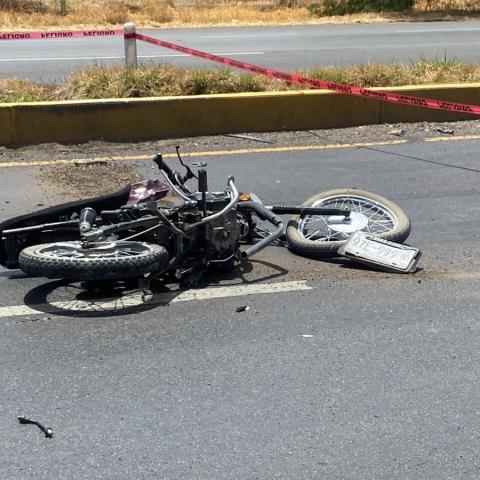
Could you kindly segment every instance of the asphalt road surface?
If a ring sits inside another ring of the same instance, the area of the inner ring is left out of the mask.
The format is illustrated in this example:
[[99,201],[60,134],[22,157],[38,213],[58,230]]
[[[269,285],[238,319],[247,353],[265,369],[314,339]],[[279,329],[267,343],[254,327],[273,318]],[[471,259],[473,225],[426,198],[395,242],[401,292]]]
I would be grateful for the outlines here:
[[[478,64],[480,55],[475,47],[480,41],[480,21],[464,21],[460,22],[444,22],[301,26],[283,27],[261,27],[141,30],[147,35],[196,49],[227,56],[247,62],[288,71],[301,70],[321,65],[339,66],[370,63],[409,63],[422,59],[456,59],[463,62]],[[0,77],[22,77],[37,81],[57,81],[74,71],[90,65],[100,65],[124,62],[123,37],[87,38],[1,41],[0,54]],[[143,63],[152,64],[171,62],[183,66],[213,67],[213,63],[189,57],[177,52],[138,42],[138,56]]]
[[[301,200],[326,188],[356,186],[385,195],[400,204],[412,218],[413,230],[409,242],[423,250],[422,271],[406,277],[304,259],[279,248],[270,248],[246,269],[228,277],[210,276],[197,291],[177,292],[174,286],[159,288],[149,305],[122,304],[118,298],[87,299],[77,288],[11,271],[0,271],[0,417],[3,429],[0,452],[1,477],[12,479],[233,479],[359,479],[478,479],[480,473],[479,448],[480,343],[478,318],[480,266],[478,255],[480,180],[478,121],[454,126],[455,135],[445,135],[423,125],[407,126],[396,144],[383,126],[328,133],[321,139],[311,135],[310,145],[377,141],[376,146],[334,146],[306,151],[306,134],[265,134],[275,145],[222,137],[184,141],[185,150],[240,150],[236,153],[199,157],[208,161],[211,187],[222,187],[227,174],[234,173],[240,189],[257,191],[268,202]],[[56,201],[55,188],[36,179],[40,169],[27,165],[36,158],[47,161],[85,156],[149,150],[162,145],[126,145],[48,146],[0,151],[0,219]],[[54,428],[55,437],[47,440],[35,426],[18,425],[17,416],[28,415]],[[149,162],[137,161],[134,166],[147,177],[154,173]],[[2,162],[19,161],[18,167],[2,168]],[[247,312],[235,313],[241,304],[252,307]],[[271,148],[260,153],[239,148]],[[297,145],[299,149],[277,150],[272,148]]]

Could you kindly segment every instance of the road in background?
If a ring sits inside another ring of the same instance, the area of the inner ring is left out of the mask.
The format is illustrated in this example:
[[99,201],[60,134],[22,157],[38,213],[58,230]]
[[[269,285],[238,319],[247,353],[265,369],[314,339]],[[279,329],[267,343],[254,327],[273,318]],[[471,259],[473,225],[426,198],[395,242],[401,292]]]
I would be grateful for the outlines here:
[[[327,150],[248,153],[207,157],[211,187],[221,188],[227,175],[234,173],[239,189],[257,191],[268,202],[299,200],[324,189],[353,186],[378,192],[399,203],[412,218],[413,231],[409,241],[423,250],[422,271],[414,275],[390,275],[305,259],[274,247],[258,257],[252,269],[224,277],[210,276],[203,287],[228,290],[227,297],[165,303],[165,294],[174,300],[178,295],[159,288],[155,302],[144,310],[122,310],[119,300],[115,316],[72,309],[82,294],[59,283],[5,271],[0,273],[0,304],[4,307],[27,305],[38,313],[19,315],[1,309],[0,328],[0,413],[5,433],[0,441],[0,462],[5,478],[26,480],[49,474],[49,478],[183,479],[300,478],[478,479],[480,342],[478,237],[480,233],[478,138],[446,140],[429,130],[434,142],[408,136],[411,126],[405,126],[404,143],[365,148],[332,148]],[[28,192],[38,170],[29,166],[1,169],[5,184],[23,182],[23,189],[0,191],[1,219],[32,209],[32,202],[52,201],[36,191]],[[65,158],[69,147],[44,146],[1,151],[0,161]],[[234,297],[237,288],[281,284],[289,286],[292,281],[311,288]],[[16,416],[29,415],[55,428],[55,438],[46,440],[35,427],[18,425]],[[373,127],[344,131],[346,143],[361,134],[363,142],[382,140]],[[96,144],[96,156],[135,151],[135,145],[112,146]],[[225,149],[220,137],[194,140],[200,150]],[[270,134],[278,146],[291,145],[300,134]],[[40,303],[64,298],[63,310],[49,312]],[[149,162],[137,162],[140,173],[150,177],[155,173]],[[335,143],[338,132],[324,132],[325,138],[313,141]],[[235,313],[240,305],[250,305],[248,312]],[[231,150],[237,139],[223,139]],[[238,139],[238,147],[244,148],[247,141]],[[254,147],[269,146],[251,142]]]
[[[268,67],[289,71],[306,69],[318,66],[341,66],[370,63],[390,63],[394,64],[415,62],[422,58],[431,59],[455,59],[463,62],[479,64],[480,54],[473,46],[480,43],[480,21],[464,21],[460,22],[446,22],[300,26],[180,29],[146,29],[141,32],[161,39],[208,52],[223,55]],[[92,65],[124,64],[123,41],[121,37],[86,38],[2,41],[0,53],[0,77],[21,77],[36,81],[50,82],[60,80],[72,71]],[[143,43],[138,41],[138,53],[142,62],[149,64],[169,62],[182,66],[218,67],[212,63],[193,58]]]

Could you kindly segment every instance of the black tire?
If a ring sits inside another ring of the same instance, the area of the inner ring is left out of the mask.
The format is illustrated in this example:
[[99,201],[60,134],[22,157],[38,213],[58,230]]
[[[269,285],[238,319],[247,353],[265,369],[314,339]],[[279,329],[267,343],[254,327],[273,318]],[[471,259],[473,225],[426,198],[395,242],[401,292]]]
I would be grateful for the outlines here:
[[[167,265],[169,257],[168,252],[163,246],[141,242],[97,243],[91,252],[82,257],[84,251],[79,242],[67,242],[44,244],[27,247],[20,253],[19,262],[21,270],[28,274],[50,278],[88,281],[93,280],[116,280],[142,276],[147,273],[163,270]],[[132,256],[118,256],[115,252],[115,247],[120,252],[126,248],[133,249],[134,253]],[[73,252],[71,256],[63,256],[57,253],[62,249]]]
[[[400,243],[406,240],[410,233],[410,220],[403,210],[393,202],[379,195],[370,192],[354,189],[336,189],[317,194],[306,201],[302,206],[313,206],[320,207],[327,202],[344,197],[357,197],[379,206],[394,218],[394,224],[392,229],[383,233],[373,235],[379,238]],[[347,239],[343,240],[323,241],[313,241],[305,238],[299,229],[302,219],[299,215],[295,215],[288,223],[286,232],[289,248],[296,253],[304,256],[311,257],[330,256],[335,254],[339,247],[343,245]]]

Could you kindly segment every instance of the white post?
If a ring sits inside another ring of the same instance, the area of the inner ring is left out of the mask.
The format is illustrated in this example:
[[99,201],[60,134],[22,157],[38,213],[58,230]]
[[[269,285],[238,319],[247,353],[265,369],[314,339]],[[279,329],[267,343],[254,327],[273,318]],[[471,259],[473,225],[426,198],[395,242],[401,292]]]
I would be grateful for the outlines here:
[[126,68],[137,68],[137,50],[135,32],[136,32],[134,23],[128,23],[124,25],[124,34],[125,54]]

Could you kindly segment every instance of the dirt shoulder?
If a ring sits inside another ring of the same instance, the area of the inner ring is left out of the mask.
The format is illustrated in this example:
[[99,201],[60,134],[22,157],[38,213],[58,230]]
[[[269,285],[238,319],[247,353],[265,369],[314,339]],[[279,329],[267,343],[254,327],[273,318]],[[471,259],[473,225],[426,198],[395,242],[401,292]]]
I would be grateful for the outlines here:
[[187,28],[260,26],[264,25],[275,26],[298,25],[361,24],[403,22],[460,21],[479,20],[480,12],[420,12],[398,13],[371,13],[324,17],[312,17],[306,8],[290,9],[278,9],[274,11],[258,11],[239,7],[232,9],[222,9],[194,10],[185,15],[175,15],[159,21],[156,17],[141,13],[127,14],[118,19],[105,17],[105,12],[99,12],[95,15],[91,12],[73,12],[65,16],[50,14],[39,14],[9,13],[0,11],[0,29],[18,31],[35,29],[40,30],[56,30],[69,28],[82,29],[121,28],[126,22],[134,22],[138,28]]

